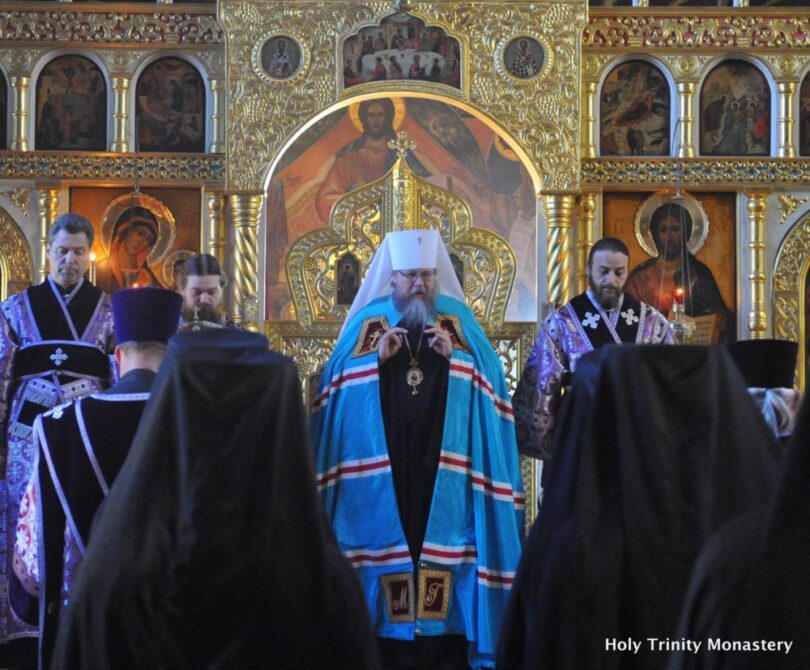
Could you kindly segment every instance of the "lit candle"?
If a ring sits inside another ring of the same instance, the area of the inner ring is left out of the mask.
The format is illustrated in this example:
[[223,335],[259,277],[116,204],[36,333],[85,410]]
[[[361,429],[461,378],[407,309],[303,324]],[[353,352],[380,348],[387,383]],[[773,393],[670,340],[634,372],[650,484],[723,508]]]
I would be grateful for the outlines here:
[[95,284],[96,278],[96,256],[95,252],[91,251],[89,256],[90,260],[89,271],[89,279],[91,283]]
[[674,303],[678,305],[683,305],[684,293],[684,289],[680,287],[674,290],[673,293]]

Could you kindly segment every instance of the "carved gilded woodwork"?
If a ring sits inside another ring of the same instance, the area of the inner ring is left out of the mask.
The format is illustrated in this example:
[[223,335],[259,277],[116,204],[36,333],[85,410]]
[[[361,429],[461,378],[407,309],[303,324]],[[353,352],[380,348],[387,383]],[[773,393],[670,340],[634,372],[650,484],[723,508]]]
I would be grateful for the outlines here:
[[765,287],[766,275],[764,263],[765,237],[764,229],[767,212],[767,192],[748,192],[747,197],[747,208],[749,216],[749,275],[750,307],[748,321],[750,339],[765,339],[768,323],[768,316],[765,307]]
[[4,299],[13,292],[19,291],[33,283],[33,264],[30,250],[24,234],[11,216],[4,210],[0,208],[0,277],[2,277],[2,286],[0,286],[0,299]]
[[590,8],[590,17],[582,35],[583,49],[616,49],[641,48],[647,50],[688,49],[747,49],[778,48],[782,50],[806,50],[810,42],[810,16],[797,14],[796,10],[767,8],[767,17],[763,20],[764,7],[758,10],[735,8],[730,10],[679,8],[676,13],[653,8],[644,10],[635,9],[619,10],[615,8]]
[[582,94],[583,98],[582,105],[583,110],[582,119],[582,139],[581,156],[584,158],[595,158],[597,154],[596,144],[597,100],[598,87],[596,81],[584,81]]
[[795,378],[798,382],[799,388],[806,389],[805,366],[807,351],[806,345],[805,298],[805,284],[810,264],[810,212],[798,220],[786,235],[777,254],[773,276],[772,305],[773,333],[775,338],[796,341],[799,345]]
[[28,152],[0,152],[0,179],[84,179],[131,184],[135,177],[142,181],[152,180],[177,184],[198,184],[202,181],[214,183],[224,181],[225,159],[222,155],[112,154],[75,152],[65,153],[32,151]]
[[44,281],[48,274],[48,269],[47,246],[49,241],[48,234],[51,225],[56,219],[59,213],[60,195],[60,190],[58,187],[47,185],[38,186],[39,214],[40,254],[39,281]]
[[233,308],[236,320],[248,330],[258,331],[258,237],[259,219],[264,197],[264,193],[237,193],[228,195],[228,220],[234,232],[235,246],[233,268]]
[[587,263],[589,252],[594,240],[594,228],[596,219],[597,201],[597,194],[592,192],[585,192],[580,195],[578,200],[579,210],[577,237],[577,293],[584,292],[588,287],[588,272]]
[[587,52],[583,52],[582,59],[582,74],[583,78],[588,78],[594,80],[601,77],[604,73],[608,64],[612,62],[615,58],[614,54],[609,53]]
[[129,151],[129,145],[127,139],[127,122],[129,117],[127,103],[127,96],[130,85],[130,78],[126,76],[115,76],[111,78],[111,84],[113,92],[113,112],[112,116],[113,122],[113,136],[110,145],[111,152],[125,152]]
[[670,186],[680,179],[685,186],[705,185],[720,186],[725,188],[744,187],[755,187],[770,188],[776,185],[806,185],[810,167],[810,159],[775,159],[771,158],[745,159],[732,158],[728,159],[701,158],[691,159],[641,159],[609,158],[584,159],[581,163],[581,180],[583,189],[601,185],[620,184],[624,190],[638,188],[647,190],[651,187]]
[[27,93],[30,82],[30,77],[21,75],[8,77],[12,93],[13,105],[11,113],[12,119],[12,132],[11,141],[8,147],[13,151],[25,152],[29,149],[28,126],[28,97]]
[[204,247],[208,253],[216,257],[223,266],[226,262],[225,257],[227,246],[227,233],[225,219],[225,199],[222,191],[205,188],[205,201],[208,214],[206,231],[204,237]]
[[[568,190],[576,188],[578,178],[580,30],[585,20],[585,2],[409,2],[408,14],[443,29],[461,43],[462,89],[421,81],[384,82],[360,85],[343,91],[338,77],[343,41],[363,27],[375,25],[395,11],[390,2],[333,2],[220,0],[219,17],[228,37],[228,189],[253,190],[261,189],[270,165],[306,124],[340,102],[385,92],[411,93],[456,99],[457,103],[492,120],[511,136],[516,152],[523,156],[539,190]],[[519,34],[536,38],[541,44],[554,36],[551,66],[544,75],[524,80],[505,75],[502,62],[495,56],[504,45]],[[253,53],[269,35],[285,34],[298,42],[309,63],[287,81],[265,82]]]
[[680,103],[678,121],[679,134],[676,140],[677,149],[676,154],[679,158],[693,158],[695,154],[692,129],[694,120],[692,115],[693,101],[696,86],[694,82],[690,81],[681,81],[677,83],[678,98]]
[[335,203],[329,226],[310,231],[292,245],[287,257],[287,274],[297,319],[303,326],[318,321],[342,321],[349,309],[337,302],[337,261],[348,253],[359,261],[361,277],[369,266],[374,253],[386,233],[393,230],[432,228],[438,230],[450,253],[458,259],[464,268],[464,290],[468,304],[478,319],[491,328],[497,328],[503,323],[506,306],[516,272],[516,261],[508,243],[495,232],[473,227],[469,208],[463,199],[416,176],[403,158],[407,150],[415,146],[402,131],[396,140],[388,145],[399,150],[400,156],[389,172],[380,179],[345,195]]
[[716,57],[714,55],[696,54],[691,53],[685,54],[656,54],[664,63],[668,64],[675,76],[686,79],[698,77],[708,63]]
[[797,76],[806,62],[804,57],[795,55],[775,54],[760,54],[756,56],[767,63],[771,71],[777,75],[783,77],[790,77]]
[[571,286],[572,280],[570,269],[570,256],[571,232],[574,222],[575,198],[574,194],[554,194],[544,196],[543,200],[547,224],[546,238],[547,260],[548,300],[554,307],[558,307],[569,301],[572,296]]
[[778,156],[784,158],[794,158],[797,154],[793,133],[794,119],[793,112],[795,95],[797,87],[797,82],[793,81],[781,81],[776,83],[779,96],[779,108],[778,125],[780,142],[779,140]]
[[226,147],[224,139],[224,127],[225,117],[224,110],[225,106],[224,101],[224,97],[226,86],[223,79],[215,78],[209,78],[209,86],[212,104],[211,107],[212,110],[210,118],[211,130],[211,136],[209,148],[209,153],[221,153],[225,151]]
[[92,11],[54,6],[41,9],[30,9],[30,3],[6,3],[0,13],[0,23],[3,27],[2,40],[7,43],[29,44],[34,43],[92,45],[139,43],[159,46],[176,45],[192,46],[219,45],[224,44],[224,33],[217,21],[212,7],[193,9],[186,7],[161,7],[159,11],[152,7],[139,8],[130,6],[126,11]]
[[799,198],[784,194],[778,196],[780,216],[780,224],[784,224],[787,218],[796,211],[797,208],[807,202],[808,198]]
[[22,212],[23,216],[27,218],[29,216],[30,190],[26,188],[15,188],[5,191],[0,191],[0,196],[5,198]]
[[98,49],[93,51],[103,60],[110,74],[122,76],[127,75],[132,75],[141,61],[149,54],[155,51],[139,48],[129,48],[125,49],[117,48],[115,49]]

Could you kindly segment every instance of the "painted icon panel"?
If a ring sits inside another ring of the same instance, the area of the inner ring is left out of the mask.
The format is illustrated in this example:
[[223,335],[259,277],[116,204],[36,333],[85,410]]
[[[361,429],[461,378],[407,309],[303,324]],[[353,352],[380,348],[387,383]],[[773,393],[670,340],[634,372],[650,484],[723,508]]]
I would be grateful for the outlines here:
[[600,101],[600,155],[670,155],[670,91],[668,83],[660,69],[651,63],[641,60],[632,60],[617,65],[607,76],[602,87]]
[[35,144],[37,150],[68,150],[104,151],[107,147],[107,86],[100,68],[91,60],[81,56],[69,55],[55,58],[44,67],[37,80],[36,93],[36,127]]
[[203,80],[196,68],[188,62],[179,58],[167,57],[154,62],[144,69],[137,81],[136,118],[136,150],[146,152],[203,152],[205,140],[205,118],[206,100]]
[[[428,99],[393,96],[363,101],[334,112],[312,125],[283,155],[269,185],[267,195],[266,278],[266,317],[271,320],[290,319],[292,306],[285,270],[286,254],[293,243],[309,231],[329,225],[331,210],[340,197],[383,176],[394,164],[396,152],[387,146],[397,130],[405,130],[417,145],[407,156],[408,165],[420,177],[463,198],[470,207],[474,225],[498,232],[510,245],[517,258],[517,275],[505,316],[508,320],[533,321],[537,315],[536,199],[531,179],[508,140],[483,121],[447,103]],[[341,298],[348,299],[355,284],[354,267],[343,267]]]
[[729,60],[715,67],[705,79],[701,88],[699,126],[701,155],[722,156],[768,156],[771,151],[770,111],[771,105],[770,91],[765,77],[754,65],[742,60]]

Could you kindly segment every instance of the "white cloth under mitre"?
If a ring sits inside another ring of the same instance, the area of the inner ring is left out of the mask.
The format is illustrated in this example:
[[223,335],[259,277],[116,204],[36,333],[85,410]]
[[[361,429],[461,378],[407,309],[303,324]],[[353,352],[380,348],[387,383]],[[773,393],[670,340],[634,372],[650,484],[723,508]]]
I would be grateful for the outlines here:
[[456,275],[448,252],[437,230],[427,229],[388,232],[376,252],[343,324],[342,332],[355,315],[376,298],[392,293],[391,278],[393,271],[401,271],[433,269],[437,270],[438,292],[452,297],[464,302],[464,293]]

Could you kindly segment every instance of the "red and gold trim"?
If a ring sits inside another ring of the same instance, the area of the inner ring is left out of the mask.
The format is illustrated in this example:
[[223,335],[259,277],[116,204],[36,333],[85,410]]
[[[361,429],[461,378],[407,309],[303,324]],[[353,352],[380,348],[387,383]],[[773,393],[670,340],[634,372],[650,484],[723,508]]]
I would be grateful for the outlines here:
[[371,317],[364,320],[351,358],[361,357],[376,351],[378,346],[380,337],[391,328],[387,320],[384,316],[379,317]]

